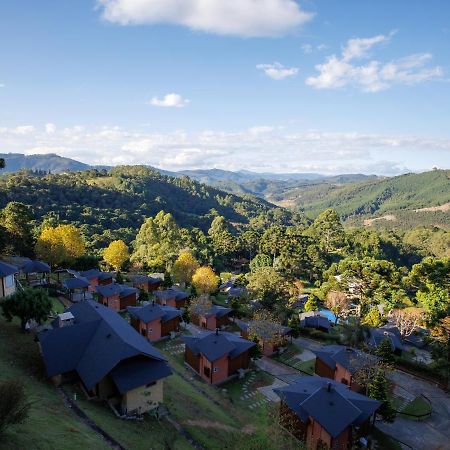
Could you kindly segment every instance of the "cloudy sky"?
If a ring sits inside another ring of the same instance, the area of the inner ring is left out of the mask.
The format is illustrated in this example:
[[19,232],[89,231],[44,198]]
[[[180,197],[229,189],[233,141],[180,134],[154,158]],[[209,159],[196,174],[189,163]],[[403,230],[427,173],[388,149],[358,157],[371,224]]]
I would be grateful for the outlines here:
[[68,0],[16,0],[0,2],[0,152],[55,153],[95,164],[128,164],[143,163],[171,170],[199,168],[245,169],[253,171],[393,174],[450,166],[450,3],[446,0],[340,0]]

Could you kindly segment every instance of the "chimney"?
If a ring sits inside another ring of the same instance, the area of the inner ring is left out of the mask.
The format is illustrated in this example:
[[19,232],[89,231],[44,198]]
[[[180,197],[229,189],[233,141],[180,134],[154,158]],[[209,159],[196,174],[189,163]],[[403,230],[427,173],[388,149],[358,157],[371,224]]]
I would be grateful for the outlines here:
[[155,304],[155,302],[153,299],[152,301],[152,305],[154,308]]
[[327,392],[331,392],[331,382],[328,382],[327,385]]
[[216,336],[220,335],[219,334],[219,328],[216,328]]

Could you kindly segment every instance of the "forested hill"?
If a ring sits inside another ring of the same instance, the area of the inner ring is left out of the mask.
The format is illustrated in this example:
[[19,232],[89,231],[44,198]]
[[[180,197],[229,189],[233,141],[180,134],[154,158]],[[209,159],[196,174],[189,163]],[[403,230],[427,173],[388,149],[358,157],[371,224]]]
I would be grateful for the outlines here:
[[175,178],[162,175],[158,172],[142,166],[115,167],[109,171],[90,170],[63,174],[38,175],[24,171],[8,174],[0,175],[0,209],[12,200],[31,205],[37,220],[55,217],[59,220],[73,223],[82,227],[87,235],[103,235],[111,230],[115,236],[129,240],[133,238],[143,221],[143,217],[155,216],[161,209],[172,214],[180,226],[189,227],[196,226],[206,231],[214,215],[222,215],[231,223],[246,223],[249,219],[262,213],[268,214],[270,210],[278,211],[278,215],[290,215],[287,211],[282,210],[262,200],[249,197],[239,197],[199,183],[188,178]]
[[428,225],[450,227],[450,170],[434,170],[418,174],[410,174],[379,180],[343,185],[324,185],[307,188],[292,193],[291,197],[277,202],[278,204],[298,207],[309,216],[314,217],[326,208],[334,208],[342,218],[356,225],[377,225],[381,223],[401,226],[405,228],[418,225]]
[[54,154],[32,155],[26,155],[18,153],[0,153],[0,158],[4,158],[6,165],[4,172],[9,173],[18,171],[22,169],[27,169],[35,171],[42,171],[54,173],[61,173],[65,172],[86,170],[90,168],[89,165],[75,160]]

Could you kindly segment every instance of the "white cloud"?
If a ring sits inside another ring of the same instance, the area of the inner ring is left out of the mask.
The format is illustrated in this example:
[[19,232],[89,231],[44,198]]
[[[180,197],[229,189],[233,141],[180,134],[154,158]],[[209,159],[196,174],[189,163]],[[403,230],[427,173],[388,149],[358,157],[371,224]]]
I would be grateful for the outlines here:
[[224,35],[251,37],[278,36],[292,31],[312,19],[313,14],[302,10],[296,0],[97,0],[97,4],[102,11],[102,16],[105,20],[122,25],[135,25],[165,23],[185,26],[193,30]]
[[23,127],[0,128],[0,146],[12,152],[32,154],[55,153],[92,164],[108,165],[125,164],[146,164],[170,170],[217,167],[228,170],[238,170],[245,169],[257,171],[292,172],[315,171],[323,173],[344,173],[354,172],[391,174],[403,171],[405,165],[415,164],[414,169],[431,169],[434,165],[448,166],[450,151],[450,139],[434,139],[411,135],[386,135],[351,132],[326,132],[314,130],[299,130],[297,125],[284,127],[264,125],[234,132],[210,130],[190,134],[182,130],[164,133],[150,132],[145,130],[135,131],[115,126],[92,128],[78,125],[64,128],[55,127],[55,132],[49,135],[44,129],[32,127],[28,133],[17,133]]
[[322,51],[328,48],[329,47],[325,44],[319,44],[315,46],[314,46],[311,44],[306,43],[301,45],[301,48],[304,54],[310,54],[316,51]]
[[259,64],[255,67],[259,70],[262,70],[267,76],[275,80],[280,80],[297,75],[299,69],[294,67],[288,68],[277,62],[272,63],[274,64]]
[[433,56],[429,53],[414,54],[385,63],[375,60],[371,60],[359,66],[355,61],[369,57],[369,52],[375,45],[388,42],[395,33],[395,31],[387,35],[380,35],[370,38],[357,38],[348,40],[346,45],[343,49],[340,57],[333,55],[328,58],[325,63],[316,65],[315,69],[320,73],[316,76],[311,76],[306,79],[306,84],[318,89],[328,89],[339,88],[350,85],[355,86],[365,92],[376,92],[385,90],[397,84],[410,85],[442,77],[444,72],[440,66],[426,67]]
[[178,108],[185,107],[191,100],[185,99],[180,95],[175,93],[169,93],[162,98],[154,97],[151,99],[149,103],[154,106],[165,107],[174,107]]
[[51,134],[55,133],[56,129],[56,125],[52,123],[48,123],[45,125],[45,129],[47,134]]

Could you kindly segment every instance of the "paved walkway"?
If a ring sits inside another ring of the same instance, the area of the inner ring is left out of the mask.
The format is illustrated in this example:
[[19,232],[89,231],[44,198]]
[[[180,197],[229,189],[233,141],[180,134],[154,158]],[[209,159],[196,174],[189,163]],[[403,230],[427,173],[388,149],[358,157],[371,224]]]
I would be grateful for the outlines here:
[[442,450],[450,448],[450,395],[446,393],[438,387],[430,383],[400,371],[395,371],[390,374],[390,378],[394,383],[410,393],[412,396],[416,397],[422,394],[428,398],[432,405],[432,413],[430,418],[422,421],[417,421],[406,419],[399,417],[392,424],[380,422],[377,425],[381,430],[393,436],[409,445],[417,450],[427,449],[428,450]]

